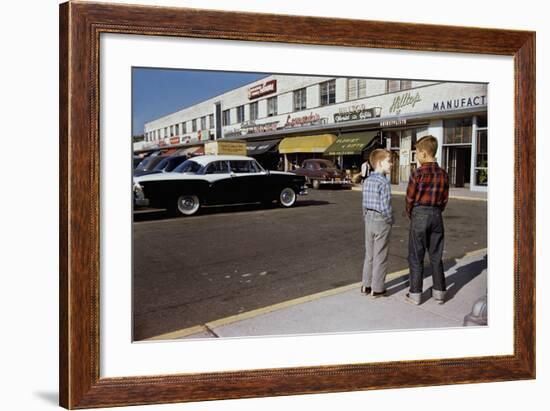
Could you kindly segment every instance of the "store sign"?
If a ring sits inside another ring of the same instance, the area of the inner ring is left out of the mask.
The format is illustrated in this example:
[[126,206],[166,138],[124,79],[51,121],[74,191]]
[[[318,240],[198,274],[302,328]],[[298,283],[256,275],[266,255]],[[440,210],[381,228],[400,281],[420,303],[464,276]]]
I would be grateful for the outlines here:
[[171,137],[169,141],[170,144],[172,145],[179,144],[180,142],[180,137],[178,136],[174,137]]
[[334,121],[336,123],[349,121],[371,119],[371,118],[380,117],[381,109],[380,107],[376,107],[368,108],[363,104],[355,105],[339,109],[339,112],[334,114]]
[[293,118],[289,115],[288,115],[284,128],[291,128],[304,126],[309,125],[323,124],[325,119],[321,119],[320,115],[316,113],[310,113],[309,115]]
[[414,95],[408,92],[395,97],[389,109],[389,113],[400,114],[403,108],[409,108],[407,107],[413,108],[418,103],[422,101],[419,93],[418,92]]
[[183,136],[181,139],[182,143],[187,144],[190,142],[191,138],[191,136]]
[[225,138],[229,138],[233,137],[242,136],[243,132],[242,130],[238,129],[229,129],[229,130],[223,132]]
[[466,98],[462,98],[440,101],[433,103],[433,111],[441,111],[472,107],[479,106],[483,106],[487,104],[487,100],[485,94],[480,96],[470,97]]
[[407,123],[406,119],[392,119],[390,120],[381,120],[380,122],[380,126],[383,127],[392,127],[406,125]]
[[279,122],[278,121],[260,124],[256,124],[253,120],[241,123],[241,127],[242,131],[246,134],[261,133],[273,131],[277,130]]
[[204,148],[204,153],[207,154],[220,155],[218,154],[239,155],[246,155],[247,153],[246,143],[242,141],[214,141],[205,143]]
[[277,90],[277,80],[271,80],[261,84],[249,88],[248,93],[248,98],[253,99],[276,92]]

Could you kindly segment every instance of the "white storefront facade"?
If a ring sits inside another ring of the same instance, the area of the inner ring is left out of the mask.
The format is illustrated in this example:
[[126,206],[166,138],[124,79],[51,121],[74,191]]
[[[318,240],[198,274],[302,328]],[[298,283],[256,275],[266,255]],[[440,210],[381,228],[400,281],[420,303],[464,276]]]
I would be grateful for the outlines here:
[[200,147],[204,142],[218,139],[246,141],[252,153],[263,141],[271,154],[279,159],[279,165],[286,169],[306,158],[323,156],[335,160],[344,168],[356,171],[367,156],[370,149],[381,146],[390,149],[394,155],[393,184],[405,183],[416,162],[415,142],[423,136],[430,134],[439,140],[438,161],[449,173],[452,185],[482,191],[487,189],[487,85],[483,84],[395,80],[272,75],[145,124],[144,131],[145,141],[134,145],[134,152],[141,153],[162,150],[170,153]]

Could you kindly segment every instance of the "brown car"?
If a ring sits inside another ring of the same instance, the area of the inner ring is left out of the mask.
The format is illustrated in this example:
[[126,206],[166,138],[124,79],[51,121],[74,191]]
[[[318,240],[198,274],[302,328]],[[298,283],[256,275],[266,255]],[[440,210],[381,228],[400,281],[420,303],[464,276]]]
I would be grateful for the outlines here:
[[303,161],[301,168],[298,168],[291,172],[306,177],[306,183],[310,185],[315,189],[319,188],[323,185],[328,185],[344,187],[347,188],[353,186],[350,180],[343,171],[338,168],[332,161],[324,159],[308,159]]

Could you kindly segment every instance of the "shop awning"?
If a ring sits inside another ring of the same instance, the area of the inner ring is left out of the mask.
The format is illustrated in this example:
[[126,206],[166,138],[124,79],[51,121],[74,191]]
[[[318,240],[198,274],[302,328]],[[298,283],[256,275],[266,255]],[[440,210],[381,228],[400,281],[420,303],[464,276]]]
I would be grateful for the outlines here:
[[333,144],[336,139],[336,136],[332,134],[323,134],[319,135],[291,137],[284,138],[279,145],[279,153],[323,153],[327,148]]
[[323,153],[326,155],[359,155],[372,141],[376,136],[378,132],[376,131],[366,131],[364,132],[344,133]]
[[177,148],[170,148],[168,149],[164,151],[163,151],[162,155],[168,156],[173,154],[177,152],[175,151],[179,151],[178,150]]
[[247,155],[258,155],[266,153],[274,149],[274,147],[278,144],[280,140],[270,140],[266,141],[251,141],[247,142]]
[[204,149],[203,146],[193,146],[195,147],[191,147],[183,148],[178,150],[177,155],[183,155],[190,154],[188,155],[195,154],[202,154],[204,153]]

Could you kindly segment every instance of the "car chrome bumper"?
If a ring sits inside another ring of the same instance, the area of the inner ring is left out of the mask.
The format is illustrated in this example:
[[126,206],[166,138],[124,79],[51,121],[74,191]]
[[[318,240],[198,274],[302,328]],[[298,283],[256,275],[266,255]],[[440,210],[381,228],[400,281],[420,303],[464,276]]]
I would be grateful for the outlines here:
[[335,185],[348,186],[352,186],[352,182],[349,180],[341,180],[331,179],[329,180],[319,180],[320,185],[321,184],[328,185]]

